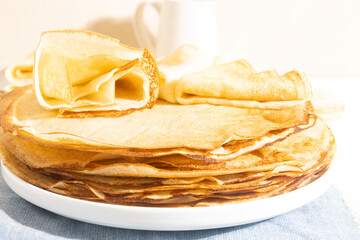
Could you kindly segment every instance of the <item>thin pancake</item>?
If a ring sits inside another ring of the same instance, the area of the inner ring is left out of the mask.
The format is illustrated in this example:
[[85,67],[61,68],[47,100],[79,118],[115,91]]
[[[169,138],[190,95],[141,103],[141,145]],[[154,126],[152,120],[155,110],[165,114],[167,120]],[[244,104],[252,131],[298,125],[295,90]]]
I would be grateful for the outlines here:
[[214,65],[212,59],[208,57],[196,48],[191,46],[186,45],[179,48],[171,54],[158,62],[161,80],[160,89],[161,89],[160,98],[174,103],[187,104],[209,104],[251,108],[272,109],[277,109],[292,105],[296,105],[300,101],[311,99],[312,95],[311,87],[304,73],[297,70],[290,71],[281,76],[274,70],[260,72],[256,72],[252,66],[244,59],[232,62],[216,65]]
[[201,105],[180,105],[158,102],[151,110],[147,109],[117,118],[96,118],[68,119],[58,118],[58,111],[51,111],[41,108],[31,90],[25,87],[16,89],[9,95],[5,96],[0,102],[1,121],[1,126],[4,132],[11,132],[16,135],[31,142],[45,144],[51,146],[94,151],[104,149],[110,150],[114,153],[127,150],[183,148],[208,150],[212,150],[232,140],[246,140],[260,138],[272,131],[296,126],[307,122],[311,106],[309,102],[278,110],[264,110],[236,108],[223,106]]
[[[151,52],[146,49],[137,49],[123,45],[117,40],[101,34],[86,31],[72,30],[62,30],[58,31],[50,31],[42,33],[40,41],[35,52],[33,82],[35,93],[40,105],[47,109],[60,109],[60,111],[76,112],[93,111],[115,111],[120,112],[150,107],[154,105],[159,92],[159,78],[155,59]],[[77,114],[69,113],[65,116]],[[93,116],[91,112],[88,116]]]
[[149,192],[115,194],[119,189],[110,193],[105,193],[110,189],[104,185],[99,188],[96,184],[83,182],[78,180],[56,178],[47,176],[36,172],[19,161],[5,149],[2,149],[2,157],[5,165],[11,169],[15,174],[33,184],[54,192],[68,196],[87,200],[130,205],[171,207],[174,206],[207,206],[221,204],[226,202],[231,203],[245,201],[273,196],[293,190],[310,182],[322,175],[326,171],[333,156],[335,146],[332,142],[328,151],[320,155],[313,166],[295,177],[274,176],[268,176],[267,180],[260,182],[256,181],[252,183],[250,181],[247,187],[243,188],[239,185],[233,184],[215,187],[216,188],[190,189],[165,190],[155,191],[156,187]]
[[[306,130],[294,134],[282,141],[277,142],[270,146],[262,148],[228,161],[216,163],[212,163],[196,159],[190,159],[184,156],[178,155],[171,155],[163,157],[153,158],[140,158],[116,157],[98,154],[90,155],[84,155],[83,159],[75,157],[81,157],[81,152],[69,151],[69,153],[61,153],[58,149],[46,148],[54,152],[48,152],[44,151],[38,146],[40,156],[44,152],[43,162],[48,157],[48,164],[35,164],[31,162],[37,160],[37,154],[30,157],[19,147],[15,149],[8,141],[4,141],[6,137],[2,139],[7,148],[12,152],[21,160],[33,167],[61,167],[68,172],[96,175],[109,176],[134,177],[176,178],[214,176],[233,173],[239,173],[249,171],[270,171],[281,166],[284,171],[297,171],[306,169],[314,163],[319,155],[327,151],[333,138],[332,134],[326,125],[319,119],[316,125]],[[65,164],[61,164],[58,160],[52,160],[61,157],[67,157],[71,158],[72,153],[75,158]]]
[[[208,163],[220,163],[241,157],[240,156],[255,150],[264,146],[268,146],[277,141],[282,141],[292,134],[299,132],[311,127],[315,124],[315,119],[311,119],[309,124],[302,126],[302,125],[284,130],[264,136],[259,139],[244,141],[232,141],[217,149],[210,151],[199,151],[188,149],[167,149],[162,152],[157,152],[145,150],[134,152],[118,154],[113,154],[104,152],[82,151],[70,149],[65,149],[57,147],[50,147],[32,143],[24,140],[8,132],[0,135],[0,140],[12,154],[21,159],[28,165],[37,168],[49,167],[58,168],[80,168],[93,161],[109,159],[117,159],[118,162],[127,161],[141,163],[150,163],[167,164],[177,168],[189,163],[189,158],[192,158],[191,164],[199,169]],[[220,164],[214,165],[216,169]]]
[[31,54],[30,54],[25,58],[19,62],[10,66],[5,69],[5,77],[9,84],[9,85],[5,87],[8,89],[12,89],[16,87],[19,87],[27,85],[32,84],[33,67],[34,57],[33,53]]
[[[291,136],[284,141],[275,143],[271,146],[260,149],[255,152],[244,155],[236,159],[230,161],[226,161],[225,164],[213,164],[209,163],[204,166],[194,169],[195,163],[190,162],[183,170],[178,166],[174,168],[164,168],[152,166],[151,163],[146,164],[140,161],[136,163],[130,162],[115,163],[111,162],[106,163],[94,164],[90,163],[84,170],[69,170],[71,171],[86,174],[107,176],[148,177],[173,178],[195,177],[206,176],[212,176],[249,171],[269,171],[279,166],[292,166],[300,168],[304,170],[312,166],[317,160],[318,156],[329,150],[330,146],[334,144],[334,139],[332,134],[325,124],[319,121],[319,124],[307,130]],[[171,155],[168,161],[171,165]]]

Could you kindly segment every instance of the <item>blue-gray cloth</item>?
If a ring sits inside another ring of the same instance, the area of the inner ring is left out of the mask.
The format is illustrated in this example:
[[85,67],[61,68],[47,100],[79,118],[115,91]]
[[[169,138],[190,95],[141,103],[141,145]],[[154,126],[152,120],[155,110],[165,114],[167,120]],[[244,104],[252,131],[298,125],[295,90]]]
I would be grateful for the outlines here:
[[333,187],[327,191],[324,195],[310,203],[298,209],[274,218],[256,223],[233,227],[209,230],[170,232],[145,231],[131,230],[100,226],[86,223],[70,219],[60,216],[36,206],[24,200],[15,194],[5,183],[0,172],[0,239],[8,240],[17,239],[44,239],[48,240],[55,239],[142,239],[156,240],[163,239],[169,240],[174,239],[212,239],[216,240],[229,239],[244,239],[248,240],[257,239],[314,239],[318,240],[325,239],[360,239],[360,231],[357,224],[342,199],[337,190]]

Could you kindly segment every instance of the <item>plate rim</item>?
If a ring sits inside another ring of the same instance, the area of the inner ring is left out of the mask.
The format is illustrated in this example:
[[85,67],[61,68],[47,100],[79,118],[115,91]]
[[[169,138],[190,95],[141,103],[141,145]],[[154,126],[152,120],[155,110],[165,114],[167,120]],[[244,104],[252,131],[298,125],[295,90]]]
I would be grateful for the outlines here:
[[[9,169],[1,163],[1,167],[2,175],[6,183],[17,195],[29,202],[39,207],[60,215],[83,222],[112,227],[138,230],[173,231],[203,230],[242,225],[256,222],[271,218],[285,213],[300,207],[316,199],[324,193],[333,183],[334,166],[331,164],[328,170],[320,177],[307,185],[293,191],[264,199],[260,199],[237,203],[224,204],[219,206],[175,208],[173,207],[148,207],[128,206],[94,202],[68,197],[45,190],[31,184],[23,180],[17,176]],[[62,208],[56,207],[60,204]]]

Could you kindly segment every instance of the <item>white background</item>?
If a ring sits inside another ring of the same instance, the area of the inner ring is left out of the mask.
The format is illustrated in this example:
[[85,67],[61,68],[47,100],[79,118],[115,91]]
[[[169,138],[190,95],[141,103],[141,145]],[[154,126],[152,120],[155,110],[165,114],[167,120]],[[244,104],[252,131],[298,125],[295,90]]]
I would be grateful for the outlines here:
[[[360,1],[353,0],[223,0],[217,0],[217,10],[220,50],[223,53],[245,58],[259,70],[271,69],[276,68],[281,74],[296,67],[302,70],[309,76],[327,76],[360,77]],[[42,31],[69,28],[86,29],[103,33],[120,39],[123,43],[134,46],[139,46],[132,29],[132,17],[136,7],[142,0],[30,0],[0,0],[0,69],[19,60],[35,49]],[[156,31],[157,19],[151,16],[149,23],[154,32]]]
[[[360,214],[359,177],[360,159],[358,151],[359,145],[359,114],[360,48],[360,1],[353,0],[219,0],[217,6],[218,27],[220,48],[221,53],[232,55],[247,59],[257,70],[277,69],[281,74],[296,67],[304,71],[312,82],[318,87],[329,89],[346,103],[346,109],[341,119],[331,124],[338,143],[338,154],[337,158],[339,174],[335,181],[343,193],[345,198],[351,207]],[[90,30],[106,34],[119,39],[125,44],[141,48],[136,40],[132,27],[132,17],[137,6],[141,0],[31,0],[0,0],[0,69],[17,62],[34,50],[38,42],[42,31],[73,28]],[[148,19],[152,32],[156,32],[157,21],[154,12],[149,11]]]

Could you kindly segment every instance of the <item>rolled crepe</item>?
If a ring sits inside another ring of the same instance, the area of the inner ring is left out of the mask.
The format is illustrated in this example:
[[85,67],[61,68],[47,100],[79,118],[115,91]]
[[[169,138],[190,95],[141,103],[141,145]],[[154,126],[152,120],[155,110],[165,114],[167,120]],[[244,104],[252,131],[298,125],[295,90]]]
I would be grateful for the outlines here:
[[25,58],[21,61],[6,68],[5,71],[5,77],[9,83],[6,87],[7,90],[10,90],[16,87],[19,87],[27,85],[32,84],[33,65],[34,59],[34,53],[30,54]]
[[121,44],[118,40],[102,35],[85,31],[64,30],[43,33],[35,54],[34,73],[34,87],[37,98],[41,106],[47,109],[57,109],[74,112],[114,110],[119,111],[124,111],[152,106],[157,98],[159,81],[155,58],[148,50],[132,48]]
[[212,59],[208,58],[196,48],[187,46],[183,46],[170,55],[164,58],[158,62],[161,80],[160,89],[160,98],[164,99],[170,102],[185,104],[198,104],[203,103],[239,107],[246,107],[268,109],[276,109],[297,104],[301,101],[311,99],[312,95],[311,87],[306,77],[302,72],[295,70],[289,72],[281,76],[274,70],[260,72],[256,72],[248,62],[242,59],[232,62],[216,65]]

